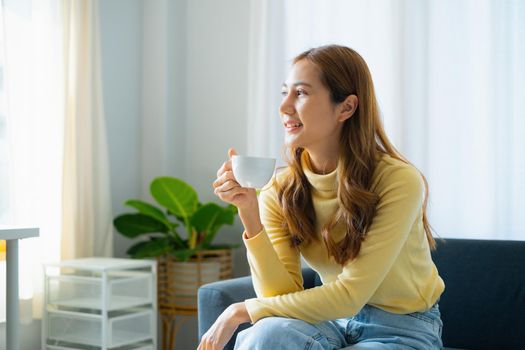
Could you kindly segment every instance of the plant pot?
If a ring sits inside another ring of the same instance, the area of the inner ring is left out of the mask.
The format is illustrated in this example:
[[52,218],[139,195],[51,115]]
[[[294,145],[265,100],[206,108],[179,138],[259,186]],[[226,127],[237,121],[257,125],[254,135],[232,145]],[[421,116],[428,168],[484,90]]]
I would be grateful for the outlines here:
[[172,256],[164,255],[157,258],[158,264],[158,306],[160,311],[164,313],[174,312],[177,310],[184,310],[193,311],[197,310],[197,293],[198,289],[201,285],[225,279],[232,278],[231,249],[222,249],[220,250],[207,250],[199,252],[187,262],[176,261]]

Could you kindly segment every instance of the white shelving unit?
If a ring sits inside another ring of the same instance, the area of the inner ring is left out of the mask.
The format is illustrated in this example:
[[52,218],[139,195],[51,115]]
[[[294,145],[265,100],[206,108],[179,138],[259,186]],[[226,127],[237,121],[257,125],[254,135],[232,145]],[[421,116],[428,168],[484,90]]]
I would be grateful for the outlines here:
[[156,261],[103,258],[85,258],[44,265],[45,298],[42,327],[42,349],[51,350],[77,349],[82,350],[151,350],[157,349]]

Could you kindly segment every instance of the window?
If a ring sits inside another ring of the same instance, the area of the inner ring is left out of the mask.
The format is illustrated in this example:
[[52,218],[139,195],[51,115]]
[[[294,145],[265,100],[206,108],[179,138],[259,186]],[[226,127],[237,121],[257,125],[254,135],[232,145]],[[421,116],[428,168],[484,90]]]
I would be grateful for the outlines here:
[[[5,96],[4,61],[4,45],[2,31],[0,28],[0,224],[1,223],[5,222],[8,209],[8,196],[7,159],[8,155],[7,148],[7,129]],[[5,322],[6,312],[5,297],[6,299],[6,283],[0,283],[0,322]],[[5,241],[0,242],[0,280],[5,281],[6,277],[5,250]],[[0,27],[3,28],[3,16],[0,16]]]
[[[1,2],[0,11],[0,224],[40,227],[40,238],[21,240],[19,246],[19,271],[20,279],[19,291],[20,299],[32,302],[35,317],[41,312],[39,303],[42,287],[42,262],[56,261],[60,254],[61,186],[63,127],[63,73],[60,22],[58,1],[44,1],[19,0]],[[5,300],[5,263],[0,262],[0,300]],[[5,319],[5,302],[0,302],[0,320]],[[21,319],[31,319],[30,310],[21,313]]]

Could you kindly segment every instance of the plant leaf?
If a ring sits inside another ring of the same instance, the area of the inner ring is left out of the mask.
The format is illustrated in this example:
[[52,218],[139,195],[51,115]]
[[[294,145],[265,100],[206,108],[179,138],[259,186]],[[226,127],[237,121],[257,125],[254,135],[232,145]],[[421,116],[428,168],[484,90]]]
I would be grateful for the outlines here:
[[173,235],[169,234],[168,237],[169,241],[170,239],[170,244],[175,250],[178,249],[184,249],[188,248],[187,242],[182,240],[178,234]]
[[142,214],[123,214],[115,218],[113,222],[115,227],[119,233],[129,238],[134,238],[142,234],[159,232],[164,233],[168,232],[168,227],[164,223],[157,220],[149,216]]
[[190,218],[197,208],[198,202],[198,195],[191,185],[179,179],[171,177],[158,177],[152,181],[150,188],[152,195],[158,203],[167,208],[176,216],[179,216],[183,218]]
[[190,220],[191,224],[194,226],[198,233],[203,233],[207,234],[212,228],[215,224],[220,215],[222,214],[223,210],[220,206],[214,203],[207,203],[199,208],[192,216]]
[[155,257],[168,253],[171,249],[171,247],[168,239],[164,238],[153,238],[148,241],[142,241],[134,245],[128,249],[127,254],[134,258],[138,258]]
[[222,226],[226,224],[231,225],[234,223],[234,218],[237,211],[236,206],[231,206],[236,209],[232,209],[231,207],[221,208],[221,212],[207,233],[205,239],[203,243],[207,245],[211,243],[215,237],[218,231]]
[[184,223],[184,218],[182,216],[178,215],[175,214],[168,209],[166,210],[166,214],[170,215],[174,217],[181,222]]
[[178,250],[171,252],[172,256],[174,256],[176,260],[182,261],[186,261],[198,251],[197,249],[186,249],[182,250]]
[[179,226],[178,224],[170,222],[162,211],[149,203],[140,200],[133,199],[127,200],[124,204],[128,206],[132,207],[138,210],[142,214],[149,216],[162,222],[168,227],[172,230],[174,228]]
[[237,214],[238,212],[238,208],[235,206],[231,204],[229,204],[226,209],[230,211],[234,214]]

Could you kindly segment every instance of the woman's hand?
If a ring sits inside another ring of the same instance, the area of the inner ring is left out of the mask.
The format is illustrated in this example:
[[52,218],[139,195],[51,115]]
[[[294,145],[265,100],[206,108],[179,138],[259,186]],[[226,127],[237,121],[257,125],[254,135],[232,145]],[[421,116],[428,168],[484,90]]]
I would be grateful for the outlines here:
[[217,178],[213,184],[215,194],[223,201],[235,205],[240,210],[245,210],[253,208],[257,205],[257,197],[255,189],[242,187],[236,180],[233,173],[231,161],[231,157],[237,154],[233,148],[229,148],[228,154],[230,159],[223,163],[223,164],[217,173]]
[[198,347],[198,350],[222,350],[231,338],[233,334],[240,324],[247,322],[250,322],[250,318],[245,306],[244,301],[240,303],[232,304],[222,313],[208,331],[204,334]]
[[242,188],[235,178],[232,170],[231,157],[236,154],[235,150],[230,147],[228,154],[230,159],[224,163],[217,173],[217,178],[213,185],[215,194],[222,200],[228,203],[235,205],[238,209],[239,216],[245,228],[247,237],[250,238],[258,234],[263,228],[260,218],[256,191],[252,188]]

